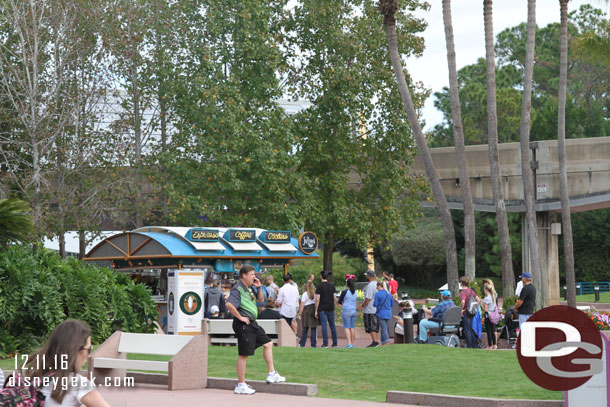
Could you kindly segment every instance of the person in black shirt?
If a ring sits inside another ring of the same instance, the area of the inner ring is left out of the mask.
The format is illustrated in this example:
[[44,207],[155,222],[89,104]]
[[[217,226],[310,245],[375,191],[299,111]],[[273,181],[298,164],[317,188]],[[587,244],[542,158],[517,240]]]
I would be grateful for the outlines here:
[[271,320],[281,319],[281,315],[279,312],[274,310],[275,304],[275,298],[271,297],[268,297],[266,301],[265,309],[259,313],[258,318],[258,319]]
[[323,343],[322,348],[328,348],[328,341],[327,322],[330,327],[332,339],[332,347],[335,348],[338,346],[337,335],[335,323],[335,311],[336,296],[335,287],[333,283],[327,281],[329,275],[323,271],[320,273],[322,282],[316,287],[315,317],[319,319],[322,327],[322,331]]
[[525,323],[534,312],[535,305],[536,299],[536,290],[532,283],[531,273],[525,271],[520,277],[523,282],[523,288],[520,293],[519,298],[514,308],[514,312],[518,312],[519,316],[519,322],[520,328],[524,322]]

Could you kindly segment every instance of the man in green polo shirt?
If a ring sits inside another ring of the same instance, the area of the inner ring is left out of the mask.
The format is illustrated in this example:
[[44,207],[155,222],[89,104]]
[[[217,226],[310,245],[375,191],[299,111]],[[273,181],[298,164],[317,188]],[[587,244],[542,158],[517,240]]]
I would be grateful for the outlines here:
[[[238,351],[237,370],[238,382],[234,393],[241,394],[254,394],[255,390],[245,383],[245,375],[248,356],[252,356],[258,347],[263,346],[263,356],[268,368],[267,383],[283,383],[286,379],[278,374],[274,367],[272,350],[273,344],[271,340],[266,334],[263,328],[255,322],[258,315],[257,300],[252,289],[253,285],[258,289],[261,285],[261,281],[256,278],[254,268],[250,266],[243,266],[239,271],[240,280],[232,289],[226,304],[228,311],[234,316],[233,327],[238,343]],[[263,301],[262,290],[258,290],[258,303]]]

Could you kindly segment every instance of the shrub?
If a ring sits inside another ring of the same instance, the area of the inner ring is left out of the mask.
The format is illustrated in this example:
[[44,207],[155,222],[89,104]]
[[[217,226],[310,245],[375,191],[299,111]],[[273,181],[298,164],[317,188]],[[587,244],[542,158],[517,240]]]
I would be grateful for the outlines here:
[[0,356],[10,354],[17,351],[27,352],[40,345],[58,324],[68,318],[80,319],[88,323],[92,331],[92,341],[96,343],[102,342],[113,332],[118,329],[128,332],[152,332],[155,327],[151,323],[156,314],[150,290],[141,284],[135,284],[125,276],[108,269],[84,263],[74,258],[62,259],[53,252],[45,249],[34,250],[20,246],[12,246],[0,253]]
[[514,307],[518,299],[518,297],[516,296],[510,296],[506,297],[503,297],[503,304],[502,308],[504,312],[510,307]]

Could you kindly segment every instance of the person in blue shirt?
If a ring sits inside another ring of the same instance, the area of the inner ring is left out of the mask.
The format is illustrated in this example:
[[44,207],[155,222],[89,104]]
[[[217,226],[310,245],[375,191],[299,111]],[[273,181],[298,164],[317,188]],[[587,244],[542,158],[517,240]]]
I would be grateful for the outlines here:
[[423,319],[419,322],[419,343],[426,343],[428,338],[428,329],[432,328],[436,328],[440,326],[439,322],[431,321],[430,318],[440,320],[447,309],[448,309],[457,305],[451,299],[452,293],[448,290],[441,291],[441,302],[430,310],[424,305],[422,308],[427,318]]
[[377,292],[375,293],[373,306],[376,308],[376,314],[378,319],[381,336],[381,346],[388,345],[390,342],[388,331],[388,323],[392,316],[392,307],[394,303],[394,300],[391,294],[385,290],[384,284],[381,281],[377,283]]

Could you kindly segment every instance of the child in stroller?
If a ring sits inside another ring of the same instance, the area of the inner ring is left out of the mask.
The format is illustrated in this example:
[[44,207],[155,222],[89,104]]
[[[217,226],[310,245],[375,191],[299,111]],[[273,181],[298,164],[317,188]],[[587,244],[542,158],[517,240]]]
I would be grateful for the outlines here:
[[518,336],[519,324],[518,316],[513,307],[509,307],[505,313],[504,322],[504,326],[502,329],[499,339],[506,339],[506,349],[512,349],[516,348],[516,344]]

